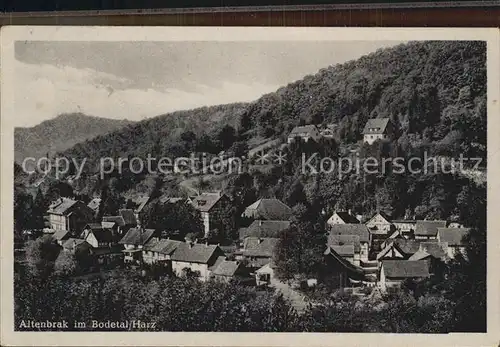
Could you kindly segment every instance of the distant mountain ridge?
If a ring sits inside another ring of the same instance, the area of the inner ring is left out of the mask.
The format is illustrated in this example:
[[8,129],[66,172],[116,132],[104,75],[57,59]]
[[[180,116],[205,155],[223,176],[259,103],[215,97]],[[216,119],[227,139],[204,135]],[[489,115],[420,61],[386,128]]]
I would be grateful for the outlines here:
[[15,128],[14,133],[14,137],[15,161],[21,164],[25,157],[32,157],[39,158],[48,154],[53,155],[57,152],[63,151],[72,147],[78,143],[86,140],[94,138],[100,135],[104,135],[133,123],[132,121],[111,119],[86,115],[82,113],[66,113],[45,121],[33,127],[26,128],[24,127]]

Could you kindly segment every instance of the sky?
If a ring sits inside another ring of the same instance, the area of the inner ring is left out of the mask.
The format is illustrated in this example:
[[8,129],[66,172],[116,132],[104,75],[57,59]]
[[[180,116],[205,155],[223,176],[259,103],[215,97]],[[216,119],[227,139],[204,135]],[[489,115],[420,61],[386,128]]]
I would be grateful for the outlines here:
[[80,112],[94,116],[118,119],[140,120],[173,111],[226,103],[253,101],[263,95],[329,66],[355,59],[379,49],[396,45],[401,42],[389,41],[342,41],[274,41],[221,42],[217,41],[153,42],[149,41],[121,42],[92,42],[16,41],[15,46],[15,89],[14,108],[17,116],[15,126],[30,127],[63,113]]

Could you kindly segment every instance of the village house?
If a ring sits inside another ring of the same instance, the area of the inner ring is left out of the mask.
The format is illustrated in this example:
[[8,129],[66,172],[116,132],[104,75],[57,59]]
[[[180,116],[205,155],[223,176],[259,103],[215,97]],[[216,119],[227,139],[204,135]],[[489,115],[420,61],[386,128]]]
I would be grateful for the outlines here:
[[436,239],[437,237],[438,228],[442,228],[446,227],[447,221],[437,220],[430,221],[428,220],[420,220],[417,221],[414,233],[415,239],[424,240],[429,240]]
[[390,291],[399,289],[404,281],[410,279],[416,281],[430,277],[429,262],[424,260],[383,260],[380,267],[379,286],[382,291]]
[[56,243],[62,246],[64,242],[70,238],[70,233],[66,230],[61,230],[63,229],[55,231],[55,232],[52,236]]
[[211,229],[211,223],[213,223],[213,219],[217,212],[222,210],[227,207],[230,203],[229,197],[221,192],[214,193],[203,193],[193,198],[191,202],[194,208],[200,211],[202,222],[203,220],[205,238],[207,237]]
[[212,276],[214,280],[228,283],[232,281],[245,280],[245,275],[244,267],[239,261],[235,261],[227,260],[224,256],[220,256],[216,262],[213,267]]
[[248,227],[239,229],[239,240],[242,241],[247,237],[268,237],[277,238],[280,232],[289,228],[291,223],[290,221],[270,220],[254,220]]
[[143,259],[146,264],[158,264],[163,266],[169,270],[171,270],[171,256],[177,247],[179,245],[184,242],[180,241],[167,239],[159,239],[153,236],[144,246],[142,252]]
[[245,259],[247,262],[247,267],[256,269],[261,267],[270,262],[273,256],[275,248],[279,240],[276,238],[274,238],[246,237],[243,242],[243,247],[240,251],[236,252],[237,259]]
[[421,241],[417,240],[403,239],[397,238],[399,239],[394,239],[386,245],[386,247],[379,252],[376,257],[378,261],[390,259],[408,259],[419,250]]
[[89,223],[84,229],[81,235],[81,238],[90,244],[94,248],[111,247],[117,243],[117,238],[114,234],[112,229],[105,228],[99,223]]
[[153,237],[154,231],[153,229],[131,228],[118,243],[124,246],[124,250],[122,251],[125,255],[124,256],[124,262],[126,263],[139,264],[143,261],[142,256],[142,250],[145,244]]
[[453,258],[459,253],[465,255],[466,253],[466,242],[465,237],[469,232],[471,228],[438,228],[437,237],[437,241],[447,244],[447,249],[446,249],[448,257]]
[[288,136],[287,142],[289,143],[289,144],[293,142],[297,139],[299,139],[305,142],[312,140],[316,142],[321,138],[321,135],[319,130],[316,125],[304,125],[302,126],[298,126],[294,128]]
[[330,227],[328,238],[330,239],[334,235],[354,235],[359,237],[360,247],[360,261],[368,261],[368,256],[371,243],[371,235],[369,230],[367,226],[363,224],[337,224]]
[[84,240],[76,238],[69,238],[64,242],[62,246],[64,251],[66,251],[72,254],[82,253],[84,252],[88,252],[91,247],[91,245]]
[[333,213],[331,217],[327,220],[327,224],[331,226],[331,225],[342,224],[358,224],[361,222],[351,213],[350,209],[349,211],[337,211]]
[[74,200],[69,198],[60,198],[49,207],[48,212],[51,229],[56,230],[67,230],[72,235],[79,235],[85,225],[86,224],[93,219],[93,212],[86,204],[81,201]]
[[102,225],[107,228],[116,229],[119,235],[125,235],[130,229],[139,226],[133,210],[129,209],[120,209],[117,216],[103,216]]
[[361,248],[360,237],[357,235],[343,235],[329,234],[327,241],[327,246],[332,248],[334,250],[341,256],[355,265],[360,266],[360,256]]
[[328,247],[324,253],[326,267],[325,270],[326,271],[324,281],[328,282],[328,286],[332,288],[343,288],[351,286],[352,281],[356,282],[366,280],[362,269],[343,257],[338,253],[337,253],[333,247]]
[[260,199],[248,206],[243,213],[242,216],[243,217],[251,218],[257,220],[272,220],[289,221],[292,216],[292,209],[282,202],[280,200],[272,198],[273,199]]
[[365,223],[370,230],[371,234],[378,234],[389,235],[395,229],[392,222],[390,216],[385,213],[381,211],[378,212],[371,218]]
[[369,119],[366,124],[363,133],[364,137],[363,141],[371,145],[376,141],[379,140],[389,139],[392,134],[392,124],[389,118],[375,118],[373,119]]
[[390,216],[383,212],[378,212],[371,218],[366,222],[366,226],[369,228],[372,238],[371,248],[373,252],[378,252],[382,249],[382,245],[387,238],[393,233],[395,229],[393,225]]
[[276,267],[273,261],[270,261],[270,262],[264,265],[255,271],[255,277],[256,285],[259,286],[265,286],[274,285],[276,282],[274,271]]
[[197,275],[201,281],[207,281],[211,276],[213,269],[213,267],[216,263],[219,257],[226,255],[224,253],[218,245],[213,245],[190,242],[181,242],[176,248],[171,257],[171,261],[172,271],[179,277],[186,275],[186,272],[190,272]]

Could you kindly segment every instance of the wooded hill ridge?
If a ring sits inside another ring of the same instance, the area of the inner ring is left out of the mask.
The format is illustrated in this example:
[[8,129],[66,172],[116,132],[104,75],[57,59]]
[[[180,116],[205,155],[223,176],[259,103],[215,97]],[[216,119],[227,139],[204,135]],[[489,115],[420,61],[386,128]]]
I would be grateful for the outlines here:
[[14,139],[15,159],[17,163],[21,163],[27,157],[33,157],[37,158],[46,156],[47,154],[52,155],[70,148],[78,143],[97,136],[106,134],[132,123],[131,121],[125,120],[119,120],[90,116],[80,113],[69,113],[59,115],[53,119],[47,120],[33,127],[18,127],[14,129]]
[[[106,135],[82,142],[63,152],[66,156],[95,158],[103,156],[121,156],[150,154],[157,157],[180,154],[179,141],[183,133],[191,131],[197,136],[200,145],[207,141],[207,136],[213,137],[226,125],[233,126],[237,132],[266,137],[285,135],[295,126],[301,123],[338,123],[341,143],[357,142],[368,118],[389,117],[394,123],[398,132],[398,142],[404,145],[416,142],[430,144],[453,154],[459,151],[486,157],[486,43],[481,41],[429,41],[424,42],[413,42],[378,51],[346,63],[328,67],[266,95],[251,103],[240,103],[207,107],[171,113],[142,121]],[[224,148],[216,144],[213,153]],[[205,146],[205,151],[211,151],[210,146]]]

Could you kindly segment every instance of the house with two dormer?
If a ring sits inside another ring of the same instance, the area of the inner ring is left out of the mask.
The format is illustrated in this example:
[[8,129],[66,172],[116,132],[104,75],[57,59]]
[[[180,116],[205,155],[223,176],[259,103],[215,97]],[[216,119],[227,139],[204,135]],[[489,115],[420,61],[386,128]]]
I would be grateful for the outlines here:
[[391,122],[389,118],[376,118],[368,120],[363,131],[363,142],[370,144],[371,146],[375,141],[380,140],[390,139],[392,135],[393,131],[393,127]]

